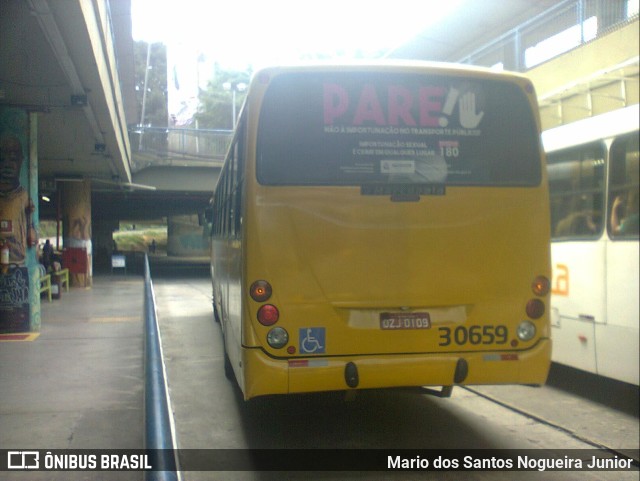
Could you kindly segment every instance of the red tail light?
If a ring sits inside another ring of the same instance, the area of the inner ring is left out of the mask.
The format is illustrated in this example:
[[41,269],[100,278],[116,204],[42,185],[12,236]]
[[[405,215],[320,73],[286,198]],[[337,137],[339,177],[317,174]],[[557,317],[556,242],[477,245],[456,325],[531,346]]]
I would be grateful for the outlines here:
[[526,312],[530,319],[537,319],[541,317],[545,312],[545,306],[543,302],[539,299],[532,299],[527,302],[526,308]]
[[279,313],[278,309],[274,306],[270,304],[267,304],[260,307],[257,314],[257,318],[260,323],[265,326],[270,326],[274,324],[278,321],[279,317]]
[[250,295],[253,300],[257,302],[264,302],[270,298],[272,293],[272,287],[267,281],[263,280],[258,280],[253,283],[250,288]]

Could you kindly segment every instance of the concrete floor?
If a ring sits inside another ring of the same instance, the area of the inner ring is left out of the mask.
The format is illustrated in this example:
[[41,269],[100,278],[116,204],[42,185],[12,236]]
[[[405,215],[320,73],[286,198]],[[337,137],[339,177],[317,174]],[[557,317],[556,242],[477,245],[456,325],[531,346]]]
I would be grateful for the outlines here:
[[[52,303],[42,300],[42,331],[34,341],[0,342],[0,450],[55,449],[139,449],[143,447],[143,290],[143,278],[137,273],[96,275],[92,289],[74,288]],[[159,305],[159,317],[168,364],[169,386],[176,416],[178,437],[182,448],[244,447],[252,444],[241,427],[233,437],[234,425],[242,426],[242,404],[223,376],[219,327],[211,320],[210,289],[206,268],[197,263],[176,263],[150,258]],[[484,394],[508,405],[525,406],[526,410],[551,423],[564,426],[579,438],[619,448],[637,448],[638,417],[637,387],[632,393],[615,391],[598,380],[595,385],[581,382],[589,391],[602,390],[602,398],[631,399],[629,405],[615,406],[617,414],[611,414],[596,397],[586,403],[577,400],[571,391],[544,388],[545,396],[533,396],[541,391],[526,387],[498,386],[479,388]],[[142,480],[141,472],[0,472],[1,480]],[[198,412],[212,418],[212,399],[219,413],[211,429],[197,417]],[[557,386],[567,386],[566,375],[560,371]],[[194,281],[189,278],[198,267],[201,278]]]
[[[34,341],[0,342],[0,449],[139,449],[143,447],[143,348],[143,279],[139,274],[94,276],[92,288],[73,288],[51,303],[44,299],[42,305],[42,328],[39,336]],[[20,473],[0,472],[1,479],[43,480],[60,479],[95,479],[90,472],[40,472]],[[139,472],[102,472],[99,479],[142,479]]]

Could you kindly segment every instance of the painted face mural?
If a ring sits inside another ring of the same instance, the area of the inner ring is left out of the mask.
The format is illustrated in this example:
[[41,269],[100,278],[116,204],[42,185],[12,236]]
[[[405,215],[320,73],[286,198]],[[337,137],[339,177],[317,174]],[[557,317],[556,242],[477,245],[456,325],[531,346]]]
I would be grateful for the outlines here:
[[4,132],[0,136],[0,240],[9,247],[9,262],[13,264],[23,264],[25,259],[29,201],[27,191],[20,184],[20,173],[24,159],[23,150],[20,140],[16,135]]
[[39,329],[40,322],[39,299],[39,278],[35,273],[36,261],[30,249],[29,239],[36,239],[31,233],[34,229],[31,220],[35,207],[29,197],[28,146],[28,130],[26,113],[16,109],[0,109],[0,244],[2,251],[2,260],[0,264],[0,333],[23,332]]

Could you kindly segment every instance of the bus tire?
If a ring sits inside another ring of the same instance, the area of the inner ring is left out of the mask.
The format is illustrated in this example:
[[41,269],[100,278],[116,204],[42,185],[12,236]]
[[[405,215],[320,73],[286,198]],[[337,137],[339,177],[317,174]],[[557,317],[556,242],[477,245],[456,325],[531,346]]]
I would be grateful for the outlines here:
[[213,305],[213,314],[214,320],[216,323],[220,323],[220,319],[214,300]]
[[235,381],[235,375],[229,358],[225,353],[224,362],[224,369],[225,377],[230,381]]
[[232,365],[229,357],[226,351],[226,347],[225,345],[224,352],[224,373],[227,380],[234,382],[236,380]]

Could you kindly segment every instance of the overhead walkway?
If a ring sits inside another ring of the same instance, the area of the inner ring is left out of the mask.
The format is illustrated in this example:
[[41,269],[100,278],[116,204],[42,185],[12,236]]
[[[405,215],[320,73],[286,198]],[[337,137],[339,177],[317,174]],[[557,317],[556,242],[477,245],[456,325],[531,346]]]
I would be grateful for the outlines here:
[[219,172],[222,166],[227,149],[234,131],[224,130],[142,127],[136,126],[129,129],[130,143],[132,147],[132,176],[134,189],[147,190],[155,189],[168,192],[185,191],[211,193]]
[[494,33],[485,32],[485,38],[458,45],[444,57],[438,56],[441,47],[418,38],[388,56],[394,58],[406,58],[447,61],[521,72],[531,79],[538,95],[543,130],[639,103],[639,53],[638,2],[631,0],[564,0],[550,3],[550,7],[507,30]]
[[133,171],[139,171],[151,165],[179,165],[220,167],[223,161],[234,131],[226,130],[175,128],[147,127],[135,126],[129,129],[130,142],[133,150]]

